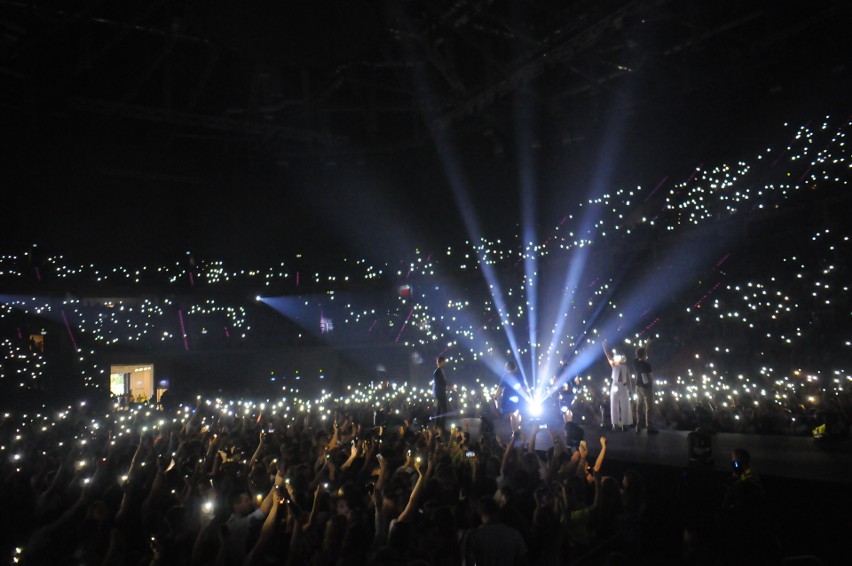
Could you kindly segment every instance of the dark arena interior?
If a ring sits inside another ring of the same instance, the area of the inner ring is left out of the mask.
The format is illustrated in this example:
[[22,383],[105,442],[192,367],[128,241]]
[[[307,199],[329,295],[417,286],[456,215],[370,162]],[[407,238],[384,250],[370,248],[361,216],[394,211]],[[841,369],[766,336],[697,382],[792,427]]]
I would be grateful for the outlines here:
[[0,142],[3,221],[0,230],[0,562],[40,565],[529,565],[828,565],[848,563],[852,530],[852,304],[850,300],[850,69],[852,5],[849,1],[379,0],[173,0],[0,0]]

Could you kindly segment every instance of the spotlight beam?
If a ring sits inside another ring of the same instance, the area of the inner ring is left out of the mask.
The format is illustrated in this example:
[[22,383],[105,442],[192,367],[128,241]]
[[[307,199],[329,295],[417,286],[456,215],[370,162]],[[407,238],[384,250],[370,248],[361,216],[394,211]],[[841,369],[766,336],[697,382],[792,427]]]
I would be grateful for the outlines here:
[[[455,312],[447,312],[446,307],[452,298],[464,295],[453,288],[442,285],[430,290],[428,294],[420,295],[419,301],[432,312],[445,312],[445,319],[456,319],[456,328],[448,323],[444,323],[444,329],[455,336],[457,340],[464,340],[472,352],[477,352],[482,354],[479,358],[489,369],[495,375],[501,375],[503,363],[493,352],[494,346],[482,332],[465,334],[465,329],[479,328],[481,330],[485,329],[486,325],[476,319],[469,313],[465,311]],[[443,319],[439,315],[438,320]]]
[[524,281],[526,297],[527,319],[529,330],[532,387],[535,391],[538,386],[538,367],[537,361],[538,329],[538,262],[536,246],[535,217],[535,182],[532,177],[532,166],[529,162],[528,148],[521,159],[521,225],[523,240],[521,250],[524,260]]
[[521,251],[523,259],[525,276],[524,280],[529,333],[530,356],[531,364],[532,389],[536,391],[538,386],[537,371],[537,325],[537,279],[538,275],[536,241],[537,237],[535,227],[537,191],[530,154],[532,139],[527,105],[523,104],[518,95],[515,95],[515,126],[519,142],[519,174],[522,242]]
[[567,312],[576,295],[576,288],[585,269],[589,254],[589,249],[585,247],[576,250],[572,256],[566,271],[565,280],[562,293],[559,300],[559,305],[556,311],[556,320],[550,344],[547,350],[547,358],[545,362],[545,371],[550,375],[553,364],[553,354],[556,350],[558,342],[563,333],[567,320]]
[[[482,241],[480,224],[468,191],[462,168],[458,162],[457,156],[454,151],[450,151],[452,144],[449,139],[436,140],[439,151],[439,155],[467,232],[473,242]],[[510,323],[503,292],[499,280],[493,267],[488,262],[483,251],[479,250],[476,254],[478,265],[485,278],[494,305],[500,319],[502,327],[509,343],[510,349],[525,380],[526,376],[521,361],[516,339]]]
[[[467,183],[452,140],[438,129],[432,128],[431,131],[438,155],[448,181],[468,235],[472,242],[482,241],[482,231],[467,189]],[[502,327],[509,343],[511,351],[525,380],[526,378],[513,330],[510,325],[501,287],[494,271],[480,252],[477,256],[477,261],[489,287],[489,292],[501,321]],[[422,68],[416,67],[413,74],[415,85],[427,103],[423,105],[424,118],[427,123],[433,123],[425,109],[438,106],[429,104],[435,100],[434,91],[429,84],[429,80]],[[404,22],[407,16],[401,15]]]
[[[668,302],[692,281],[694,276],[703,273],[706,268],[714,264],[733,236],[713,233],[704,238],[695,238],[688,240],[679,240],[674,248],[670,250],[651,272],[625,293],[617,316],[611,316],[606,318],[598,331],[599,335],[612,337],[622,333],[621,329],[632,327],[646,316]],[[571,360],[565,375],[574,375],[584,372],[601,354],[596,348],[586,348]],[[595,313],[586,326],[581,337],[577,341],[578,345],[589,333],[609,302],[616,285],[605,296],[596,307]],[[622,281],[620,276],[617,283]]]
[[[608,119],[588,195],[602,194],[611,184],[613,164],[618,158],[622,148],[622,134],[627,124],[621,113],[613,112]],[[547,357],[544,364],[545,369],[549,375],[553,362],[552,357],[564,329],[565,321],[563,314],[569,307],[574,297],[577,284],[584,273],[589,254],[588,247],[581,247],[575,258],[571,260],[566,274],[564,291],[560,298],[559,308],[556,312],[556,320],[550,346],[547,351]],[[603,210],[592,208],[582,219],[578,235],[581,242],[587,235],[595,234],[595,226],[602,215]],[[621,100],[632,100],[633,86],[628,80],[622,91],[616,94]],[[579,347],[580,339],[575,341],[575,349]]]

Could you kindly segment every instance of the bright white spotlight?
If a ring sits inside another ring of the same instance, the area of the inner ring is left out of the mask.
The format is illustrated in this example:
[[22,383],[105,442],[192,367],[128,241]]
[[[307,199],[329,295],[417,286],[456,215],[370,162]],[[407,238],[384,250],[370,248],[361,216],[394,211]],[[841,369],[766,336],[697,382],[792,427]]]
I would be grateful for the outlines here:
[[543,412],[543,408],[542,403],[540,400],[535,399],[530,401],[528,409],[530,416],[537,417],[541,416]]
[[259,295],[256,296],[256,301],[260,302],[261,300],[262,302],[262,297]]

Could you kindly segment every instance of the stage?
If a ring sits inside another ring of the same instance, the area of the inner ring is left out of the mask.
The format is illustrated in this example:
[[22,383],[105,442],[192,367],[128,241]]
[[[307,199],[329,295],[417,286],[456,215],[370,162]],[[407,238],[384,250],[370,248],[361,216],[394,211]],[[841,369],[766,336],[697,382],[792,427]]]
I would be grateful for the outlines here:
[[[803,479],[836,483],[852,483],[852,443],[847,439],[839,440],[829,445],[818,445],[812,437],[798,436],[717,433],[709,435],[713,466],[716,471],[730,472],[730,455],[734,448],[744,448],[750,452],[753,469],[762,476],[774,476],[792,479]],[[688,432],[663,430],[655,434],[640,433],[630,430],[626,432],[603,431],[607,439],[607,458],[640,464],[689,467],[689,451]],[[585,437],[591,448],[596,447],[602,432],[599,428],[584,427]]]
[[[762,476],[817,481],[829,483],[852,484],[852,441],[848,438],[819,442],[807,436],[742,434],[718,432],[709,435],[713,470],[721,472],[730,472],[730,456],[734,448],[740,447],[750,451],[753,469]],[[633,430],[619,432],[581,425],[591,453],[597,454],[599,447],[599,439],[602,434],[607,438],[607,459],[616,460],[625,464],[686,468],[690,466],[688,431],[661,430],[653,435],[644,430],[638,434]],[[553,446],[548,433],[539,432],[536,449],[546,450]],[[494,423],[496,432],[501,439],[506,440],[510,434],[508,421]],[[533,425],[528,422],[521,425],[527,442]],[[557,427],[564,439],[564,432],[559,422],[548,422],[551,428]],[[470,431],[475,433],[479,426],[472,426]],[[474,419],[467,420],[467,427]]]

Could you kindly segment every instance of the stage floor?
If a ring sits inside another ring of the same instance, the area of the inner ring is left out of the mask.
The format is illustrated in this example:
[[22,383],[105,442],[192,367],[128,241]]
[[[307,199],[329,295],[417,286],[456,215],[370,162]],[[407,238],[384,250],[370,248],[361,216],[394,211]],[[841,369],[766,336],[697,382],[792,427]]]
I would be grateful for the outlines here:
[[[734,448],[745,448],[751,455],[753,469],[761,476],[776,476],[782,478],[811,480],[832,483],[852,484],[852,442],[849,438],[832,441],[826,444],[819,444],[812,437],[804,436],[715,433],[710,435],[713,469],[723,472],[730,471],[730,456]],[[591,453],[597,454],[600,435],[605,435],[607,439],[607,458],[621,462],[655,466],[659,465],[682,468],[690,467],[689,454],[688,431],[661,430],[655,434],[648,434],[645,430],[638,434],[633,430],[622,432],[610,431],[591,426],[582,426]],[[495,423],[496,432],[504,441],[509,435],[508,422]],[[552,446],[549,435],[540,433],[537,444],[538,449],[546,450]],[[528,439],[532,425],[526,422],[522,427]],[[559,427],[559,423],[549,425]]]
[[[848,439],[841,440],[830,446],[820,446],[810,437],[794,436],[721,433],[710,434],[713,466],[717,471],[730,471],[730,454],[736,447],[745,448],[751,455],[752,467],[759,475],[852,484],[852,450]],[[609,431],[606,435],[608,449],[606,457],[645,464],[689,467],[688,431],[660,431],[656,434]],[[601,433],[600,428],[585,429],[586,439],[598,439]]]

